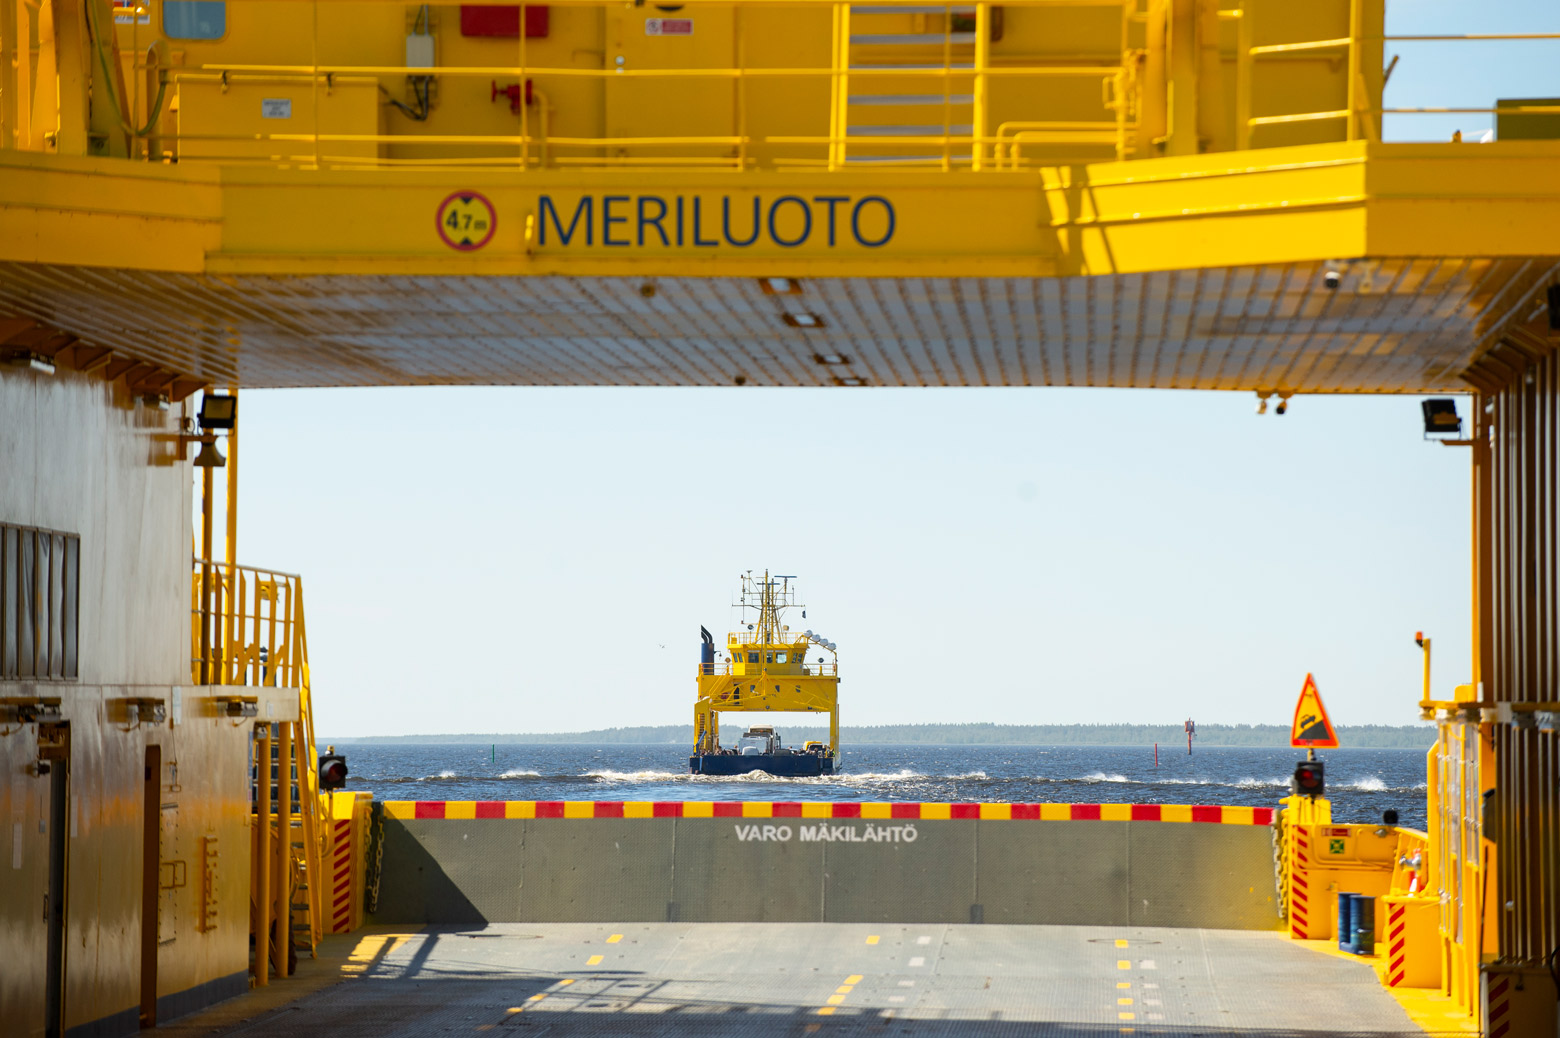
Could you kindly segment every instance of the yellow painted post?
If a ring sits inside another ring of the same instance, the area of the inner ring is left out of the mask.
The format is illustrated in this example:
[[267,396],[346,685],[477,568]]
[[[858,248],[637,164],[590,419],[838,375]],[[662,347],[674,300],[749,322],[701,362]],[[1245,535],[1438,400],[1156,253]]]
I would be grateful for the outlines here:
[[1136,155],[1145,158],[1160,155],[1169,129],[1169,102],[1168,41],[1170,0],[1149,0],[1145,27],[1146,47]]
[[[51,150],[61,154],[84,155],[88,153],[88,133],[89,111],[88,88],[91,65],[91,48],[85,23],[86,11],[84,3],[51,2],[46,0],[44,6],[53,7],[53,38],[57,102],[54,146]],[[39,74],[40,97],[50,92],[46,80]]]
[[1223,63],[1219,45],[1220,31],[1219,0],[1198,0],[1196,15],[1197,45],[1197,130],[1196,151],[1226,151],[1233,142],[1226,136],[1227,124],[1223,85]]
[[[238,670],[242,662],[242,626],[235,630],[235,621],[241,601],[241,592],[236,562],[238,463],[237,449],[238,431],[236,425],[227,436],[225,515],[225,554],[227,573],[226,584],[228,599],[223,610],[225,633],[221,684],[244,684],[244,675]],[[236,397],[236,387],[230,387],[230,393]]]
[[278,724],[278,739],[276,785],[277,808],[276,815],[275,875],[273,879],[274,904],[273,915],[276,931],[273,953],[275,975],[279,978],[288,977],[288,950],[291,946],[291,864],[292,860],[291,813],[291,787],[293,723],[285,721]]
[[[18,7],[25,7],[25,3],[18,0],[0,0],[0,149],[14,149],[21,146],[17,131],[19,109],[17,91],[17,81],[30,75],[30,42],[27,49],[19,48],[17,43]],[[24,54],[28,63],[25,67],[20,63]]]
[[1360,55],[1360,42],[1362,19],[1362,0],[1350,0],[1349,21],[1349,39],[1346,74],[1347,86],[1347,101],[1346,140],[1360,139],[1359,120],[1359,109],[1361,104],[1360,77],[1361,72]]
[[[314,957],[323,929],[323,891],[327,885],[322,871],[323,865],[320,854],[320,795],[315,787],[317,780],[317,760],[312,742],[312,733],[306,731],[302,740],[298,761],[300,809],[302,813],[301,826],[306,866],[308,914],[310,935],[310,958]],[[309,781],[312,774],[316,781]]]
[[987,128],[989,104],[988,87],[988,70],[990,58],[990,4],[985,2],[976,3],[975,14],[975,31],[972,144],[972,170],[978,172],[984,169],[986,148],[985,141]]
[[31,129],[29,148],[36,151],[52,151],[55,147],[55,134],[59,119],[57,90],[44,88],[44,84],[54,84],[57,74],[57,49],[55,44],[54,7],[52,0],[41,0],[38,6],[37,28],[38,52],[36,71],[33,81],[39,88],[32,90],[32,112],[30,120]]
[[518,36],[519,83],[522,102],[520,107],[521,125],[521,168],[523,172],[529,169],[529,106],[525,92],[527,59],[526,5],[522,4],[520,8],[520,26]]
[[839,20],[838,37],[839,44],[837,72],[838,93],[836,103],[837,134],[836,138],[837,156],[836,169],[846,166],[849,117],[849,84],[851,16],[850,4],[844,3],[837,6]]
[[212,521],[214,484],[212,468],[202,468],[201,557],[199,613],[200,635],[200,660],[198,682],[204,687],[214,683],[211,664],[212,650],[213,571],[210,562],[212,555]]
[[1198,134],[1199,85],[1198,80],[1199,55],[1197,46],[1199,6],[1197,0],[1170,0],[1168,26],[1168,122],[1164,155],[1195,155],[1199,153]]
[[317,0],[310,3],[311,17],[311,55],[310,60],[312,68],[310,83],[312,94],[313,138],[312,143],[313,147],[314,165],[318,169],[320,159],[319,152],[319,60],[318,39],[319,33]]
[[254,958],[255,986],[267,986],[269,973],[267,965],[270,956],[270,924],[273,902],[270,879],[272,854],[271,839],[271,727],[268,722],[257,726],[259,736],[255,741],[256,764],[255,869],[252,879]]
[[1253,44],[1253,8],[1241,0],[1238,8],[1236,62],[1236,149],[1245,151],[1251,147],[1251,136],[1253,61],[1250,51]]
[[737,153],[737,171],[742,172],[747,170],[747,142],[746,80],[743,74],[747,66],[745,40],[743,29],[743,7],[733,7],[733,28],[736,75],[733,80],[733,102],[736,115]]

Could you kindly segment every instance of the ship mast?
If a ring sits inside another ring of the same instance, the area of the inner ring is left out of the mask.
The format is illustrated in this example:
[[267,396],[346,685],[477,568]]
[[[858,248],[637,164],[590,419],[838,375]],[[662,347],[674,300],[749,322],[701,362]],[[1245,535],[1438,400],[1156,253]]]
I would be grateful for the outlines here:
[[781,611],[796,606],[789,588],[790,575],[778,575],[772,576],[766,569],[761,580],[756,580],[750,572],[742,577],[743,586],[738,607],[744,609],[752,608],[758,611],[752,643],[762,645],[782,645],[790,642],[781,622]]

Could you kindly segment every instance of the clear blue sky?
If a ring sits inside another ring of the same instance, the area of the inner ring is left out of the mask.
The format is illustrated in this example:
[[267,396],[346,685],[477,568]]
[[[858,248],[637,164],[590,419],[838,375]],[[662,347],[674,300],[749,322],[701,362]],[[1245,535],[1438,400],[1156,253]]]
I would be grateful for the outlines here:
[[[1297,398],[1289,415],[1256,417],[1250,395],[1102,390],[515,389],[248,392],[243,409],[240,559],[304,574],[318,729],[323,735],[570,730],[690,721],[699,624],[724,633],[741,570],[797,573],[807,621],[840,644],[845,724],[940,722],[1288,722],[1305,673],[1313,670],[1336,723],[1412,722],[1421,666],[1411,635],[1421,627],[1436,637],[1436,692],[1468,679],[1467,452],[1421,442],[1417,398]],[[1388,91],[1388,106],[1489,106],[1497,97],[1560,96],[1560,42],[1406,45]],[[1560,32],[1560,4],[1418,2],[1389,3],[1389,33]],[[1489,127],[1489,116],[1401,116],[1388,121],[1388,139],[1440,139]],[[733,464],[771,459],[773,483],[731,477]]]

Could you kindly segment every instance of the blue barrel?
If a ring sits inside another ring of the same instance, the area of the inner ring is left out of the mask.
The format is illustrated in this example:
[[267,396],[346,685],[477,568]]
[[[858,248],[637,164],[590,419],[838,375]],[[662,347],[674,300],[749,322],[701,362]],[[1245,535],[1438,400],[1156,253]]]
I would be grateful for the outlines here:
[[1351,951],[1359,955],[1371,955],[1374,951],[1374,918],[1375,898],[1363,895],[1353,895],[1351,899],[1350,912],[1351,931],[1353,938]]
[[1357,895],[1340,891],[1337,895],[1337,924],[1336,929],[1337,943],[1340,950],[1353,951],[1353,927],[1352,902]]

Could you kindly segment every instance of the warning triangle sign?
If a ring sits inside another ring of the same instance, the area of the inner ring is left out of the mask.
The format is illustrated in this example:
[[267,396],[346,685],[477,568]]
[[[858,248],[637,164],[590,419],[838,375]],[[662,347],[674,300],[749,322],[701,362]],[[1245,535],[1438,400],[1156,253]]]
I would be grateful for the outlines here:
[[1321,700],[1313,675],[1307,674],[1295,711],[1291,736],[1291,745],[1295,747],[1320,748],[1337,748],[1339,744],[1336,734]]

